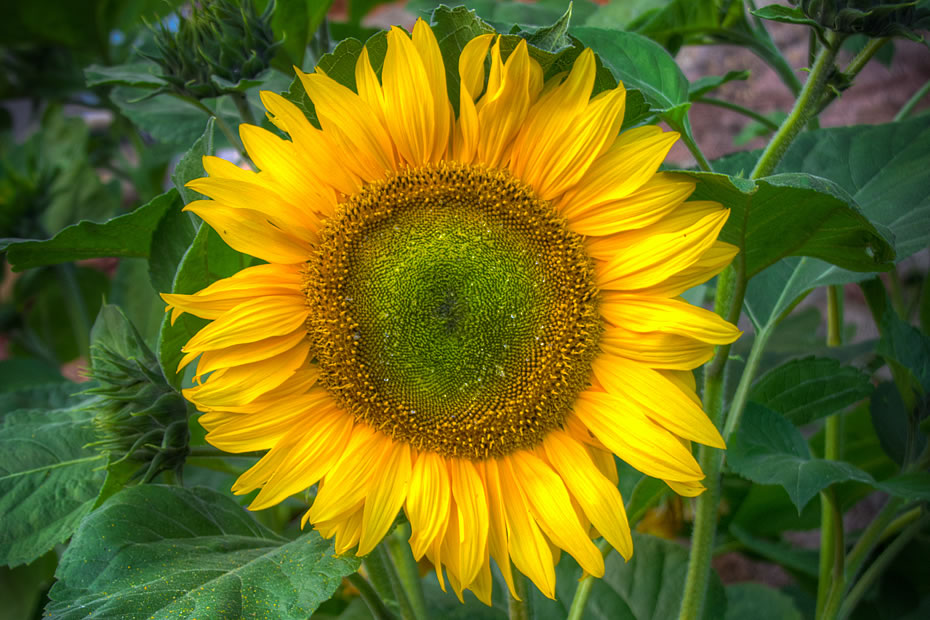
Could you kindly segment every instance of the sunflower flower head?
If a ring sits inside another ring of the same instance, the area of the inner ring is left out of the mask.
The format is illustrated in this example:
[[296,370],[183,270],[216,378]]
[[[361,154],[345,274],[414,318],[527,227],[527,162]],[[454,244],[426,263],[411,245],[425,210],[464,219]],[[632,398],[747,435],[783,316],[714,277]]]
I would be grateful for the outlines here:
[[163,24],[152,29],[158,54],[147,57],[161,65],[163,79],[167,81],[170,89],[180,94],[197,98],[216,97],[236,90],[240,81],[255,78],[267,69],[280,42],[275,42],[271,25],[275,1],[270,2],[262,14],[257,13],[251,0],[238,1],[226,0],[205,0],[191,3],[189,16],[181,18],[175,31]]
[[[318,492],[303,520],[334,540],[337,553],[368,554],[386,534],[402,509],[410,523],[413,554],[430,559],[444,588],[446,578],[459,596],[466,587],[490,603],[492,558],[512,591],[514,567],[553,598],[558,551],[565,550],[591,575],[603,575],[604,561],[592,538],[601,535],[628,559],[634,550],[616,476],[615,455],[687,497],[701,493],[703,475],[689,448],[689,440],[723,448],[722,438],[699,406],[691,370],[709,360],[716,345],[733,342],[740,332],[714,314],[686,303],[678,295],[724,269],[737,249],[716,239],[729,213],[716,202],[686,201],[695,184],[686,177],[656,171],[678,135],[649,126],[621,131],[626,93],[622,85],[592,96],[597,65],[590,49],[579,54],[570,71],[547,80],[524,41],[504,55],[500,38],[482,34],[465,43],[455,67],[446,67],[433,32],[421,19],[411,33],[392,28],[379,75],[364,48],[355,67],[354,90],[321,72],[297,73],[316,111],[318,127],[283,96],[262,92],[269,119],[289,140],[249,124],[239,128],[258,173],[209,156],[203,160],[208,176],[188,185],[209,198],[187,205],[234,248],[266,261],[190,295],[164,294],[173,318],[188,312],[212,321],[187,343],[181,367],[196,361],[195,385],[184,394],[200,411],[208,442],[228,452],[268,451],[232,488],[237,495],[258,491],[250,507],[260,510],[317,484]],[[457,71],[458,102],[450,104],[446,80]]]

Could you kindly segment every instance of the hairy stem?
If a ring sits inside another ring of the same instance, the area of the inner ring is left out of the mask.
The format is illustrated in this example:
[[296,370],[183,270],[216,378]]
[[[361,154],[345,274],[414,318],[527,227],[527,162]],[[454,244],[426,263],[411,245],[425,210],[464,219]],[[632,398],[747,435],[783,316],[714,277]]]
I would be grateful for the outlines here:
[[358,573],[354,573],[346,578],[359,592],[362,599],[366,604],[375,620],[394,620],[395,616],[388,609],[384,604],[371,584]]
[[428,616],[418,566],[407,541],[410,534],[410,525],[398,526],[396,531],[386,538],[386,543],[397,574],[400,585],[403,589],[414,617],[418,620],[426,620]]
[[902,107],[895,116],[893,120],[896,121],[901,121],[907,118],[922,98],[930,92],[930,80],[929,80],[919,89],[914,94]]
[[790,145],[811,118],[820,108],[821,101],[834,67],[834,62],[840,45],[840,39],[832,33],[828,37],[828,44],[821,48],[809,76],[796,101],[794,107],[764,151],[750,177],[754,179],[771,175]]
[[527,583],[527,578],[518,571],[513,571],[513,579],[514,589],[518,598],[516,598],[511,594],[509,597],[509,620],[530,620],[531,614],[529,596],[529,589]]

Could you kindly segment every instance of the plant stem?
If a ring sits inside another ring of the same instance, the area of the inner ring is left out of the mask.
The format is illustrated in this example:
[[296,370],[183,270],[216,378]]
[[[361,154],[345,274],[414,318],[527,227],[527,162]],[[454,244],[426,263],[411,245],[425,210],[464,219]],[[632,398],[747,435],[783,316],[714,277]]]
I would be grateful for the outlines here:
[[743,106],[720,99],[709,97],[699,97],[695,102],[724,108],[739,113],[752,119],[772,130],[776,130],[780,127],[776,122],[763,115]]
[[518,571],[513,571],[513,583],[515,592],[519,600],[512,595],[509,596],[509,620],[530,620],[531,614],[529,596],[529,589],[527,585],[527,578]]
[[566,620],[583,620],[585,607],[595,580],[592,576],[588,575],[579,582],[575,592],[569,612]]
[[907,118],[922,98],[930,92],[930,80],[928,80],[902,107],[895,116],[893,120],[896,121],[901,121]]
[[389,573],[390,570],[386,564],[384,554],[380,552],[382,545],[378,545],[373,551],[363,558],[363,563],[367,573],[368,578],[376,593],[377,597],[386,608],[390,610],[397,609],[399,605],[396,598]]
[[407,541],[410,535],[410,526],[405,524],[404,526],[398,526],[396,530],[385,539],[392,562],[397,574],[399,582],[409,602],[413,617],[419,620],[426,620],[428,616],[418,566]]
[[375,620],[394,620],[395,616],[387,608],[381,600],[371,584],[358,573],[354,573],[346,578],[359,592],[362,599],[366,604]]
[[[377,565],[387,578],[391,590],[399,606],[400,613],[402,620],[423,620],[426,616],[417,616],[412,605],[389,550],[386,539],[369,554],[369,559],[374,558]],[[371,564],[368,569],[371,573]]]
[[758,370],[762,355],[769,339],[774,331],[774,324],[769,324],[757,333],[730,407],[723,433],[724,440],[728,442],[737,428],[747,401],[752,382]]
[[[920,531],[927,520],[925,517],[914,522],[906,529],[891,543],[882,552],[863,574],[857,583],[850,591],[848,596],[839,609],[838,618],[845,618],[849,616],[864,595],[886,569],[893,560]],[[830,619],[834,616],[826,616]]]
[[232,147],[236,149],[243,161],[249,161],[240,141],[234,134],[229,126],[225,121],[218,113],[213,111],[199,100],[193,97],[174,95],[193,105],[207,114],[215,118],[216,125],[220,128]]
[[257,124],[249,103],[245,94],[241,92],[235,92],[230,95],[236,107],[242,121],[247,124],[253,125]]
[[[868,43],[853,59],[843,72],[846,82],[850,84],[855,77],[868,63],[871,59],[890,39],[888,38],[880,38],[876,39],[870,39]],[[818,113],[827,107],[838,97],[838,91],[830,91],[823,96],[818,109]]]
[[834,61],[839,48],[840,39],[831,32],[828,36],[828,44],[821,49],[806,81],[795,103],[794,107],[764,151],[750,177],[755,179],[767,176],[773,172],[789,146],[811,117],[819,108],[823,94],[833,70]]
[[[686,582],[679,618],[692,620],[701,617],[710,573],[716,534],[716,521],[720,497],[720,473],[724,458],[723,451],[702,445],[698,452],[698,461],[705,475],[706,491],[697,498]],[[715,309],[719,314],[724,314],[729,322],[736,323],[741,313],[747,283],[745,275],[745,257],[741,253],[736,260],[736,267],[729,267],[718,279]],[[724,371],[729,356],[730,344],[718,348],[713,359],[706,368],[703,401],[704,408],[713,424],[719,429],[723,421]]]
[[697,144],[689,134],[689,133],[674,127],[680,134],[683,142],[691,153],[695,158],[698,165],[704,172],[713,172],[712,167]]

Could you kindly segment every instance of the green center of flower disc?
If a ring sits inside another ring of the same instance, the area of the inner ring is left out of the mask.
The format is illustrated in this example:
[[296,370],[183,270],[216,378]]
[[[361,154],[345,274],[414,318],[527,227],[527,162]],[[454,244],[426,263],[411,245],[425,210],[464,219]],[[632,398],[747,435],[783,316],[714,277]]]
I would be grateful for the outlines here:
[[306,293],[312,311],[308,326],[325,386],[363,422],[421,448],[449,456],[482,459],[537,445],[548,431],[561,426],[577,394],[586,386],[601,329],[592,266],[577,235],[567,231],[550,206],[505,172],[447,163],[406,171],[369,186],[349,199],[323,231],[318,254],[308,265]]

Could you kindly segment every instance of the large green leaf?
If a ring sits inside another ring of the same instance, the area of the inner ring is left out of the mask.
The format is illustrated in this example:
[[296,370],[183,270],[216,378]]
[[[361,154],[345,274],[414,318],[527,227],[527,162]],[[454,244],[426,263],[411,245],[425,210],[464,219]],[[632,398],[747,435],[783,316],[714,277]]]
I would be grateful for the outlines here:
[[[110,98],[136,126],[161,142],[187,148],[202,134],[205,122],[211,115],[189,102],[167,94],[146,98],[152,92],[144,89],[125,86],[117,86],[111,91]],[[205,99],[202,103],[224,119],[227,125],[234,128],[241,122],[233,104],[227,96],[216,99]]]
[[22,241],[11,244],[7,249],[8,260],[15,270],[19,271],[33,267],[99,257],[148,257],[153,232],[161,219],[169,212],[180,208],[180,200],[176,191],[172,189],[133,211],[101,223],[86,221],[65,228],[51,239]]
[[[183,256],[172,283],[171,293],[192,294],[220,279],[231,276],[252,263],[252,258],[231,249],[211,227],[202,224],[195,238]],[[172,325],[170,319],[170,313],[166,313],[161,326],[157,349],[158,356],[163,372],[169,383],[176,387],[180,385],[181,377],[175,372],[182,357],[181,348],[197,331],[205,325],[205,321],[187,314],[183,315]]]
[[215,116],[207,120],[205,129],[201,135],[181,158],[172,173],[171,180],[183,200],[184,205],[203,197],[202,195],[185,186],[187,182],[206,175],[202,160],[206,156],[215,154],[214,136],[215,132]]
[[903,320],[889,308],[884,312],[881,323],[882,337],[877,348],[877,352],[887,359],[896,362],[908,370],[922,390],[924,394],[930,393],[930,338],[919,330]]
[[790,361],[768,372],[755,383],[749,398],[783,415],[794,424],[799,426],[809,422],[838,412],[870,395],[874,391],[868,374],[832,359],[810,357]]
[[113,66],[92,65],[83,70],[88,87],[107,85],[116,86],[116,85],[156,89],[167,83],[156,74],[161,70],[156,64],[150,61],[140,61]]
[[58,410],[22,410],[6,415],[0,425],[0,523],[0,564],[16,565],[31,562],[71,536],[80,521],[92,508],[105,478],[103,457],[85,446],[97,438],[88,413],[62,409]]
[[229,497],[209,489],[146,485],[130,488],[114,496],[82,523],[59,565],[46,613],[62,620],[73,618],[169,618],[184,617],[239,618],[262,617],[303,620],[332,595],[344,576],[356,571],[360,562],[352,556],[334,557],[332,545],[313,531],[290,542],[260,525]]
[[739,430],[730,443],[727,458],[730,469],[741,476],[759,484],[777,484],[785,488],[799,512],[816,493],[834,483],[852,480],[869,483],[874,482],[870,475],[847,463],[813,458],[806,442],[796,428],[786,419],[779,414],[761,405],[752,402],[747,405]]
[[780,565],[791,571],[807,577],[816,578],[818,574],[818,560],[816,551],[797,547],[786,542],[769,540],[765,538],[754,536],[744,529],[736,525],[731,525],[730,533],[750,551],[765,559]]
[[786,256],[812,256],[851,270],[871,272],[890,268],[894,250],[842,190],[829,180],[801,173],[780,174],[753,181],[718,173],[688,172],[699,183],[691,199],[718,201],[731,209],[731,215],[719,238],[740,247],[746,262],[746,275],[750,277]]

